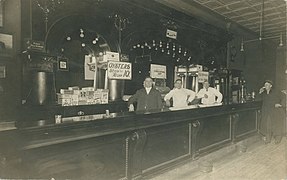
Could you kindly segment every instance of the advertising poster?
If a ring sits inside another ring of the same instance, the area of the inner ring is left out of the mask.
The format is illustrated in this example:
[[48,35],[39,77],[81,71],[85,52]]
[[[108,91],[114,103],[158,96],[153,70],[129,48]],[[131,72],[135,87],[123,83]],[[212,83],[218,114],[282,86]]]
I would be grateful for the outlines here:
[[108,74],[108,78],[111,79],[118,79],[127,80],[131,80],[132,76],[132,64],[128,62],[110,61],[108,63],[108,70],[107,68]]
[[85,74],[85,80],[94,80],[95,68],[96,59],[86,55],[85,58],[84,70]]
[[162,79],[166,79],[166,66],[163,65],[151,64],[150,69],[150,74],[151,78]]

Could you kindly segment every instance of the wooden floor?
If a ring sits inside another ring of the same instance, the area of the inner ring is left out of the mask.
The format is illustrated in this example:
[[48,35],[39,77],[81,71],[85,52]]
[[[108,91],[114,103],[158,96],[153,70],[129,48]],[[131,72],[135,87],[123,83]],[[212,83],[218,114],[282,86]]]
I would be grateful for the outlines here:
[[[287,142],[286,138],[283,138],[280,144],[274,144],[274,142],[268,144],[264,144],[257,136],[257,141],[247,142],[244,146],[244,143],[231,146],[219,151],[205,157],[200,158],[196,161],[192,161],[188,163],[178,167],[165,173],[152,178],[152,180],[287,180]],[[213,166],[212,172],[207,173],[203,172],[207,169],[201,166],[202,162],[209,162]],[[245,146],[248,149],[244,149]]]

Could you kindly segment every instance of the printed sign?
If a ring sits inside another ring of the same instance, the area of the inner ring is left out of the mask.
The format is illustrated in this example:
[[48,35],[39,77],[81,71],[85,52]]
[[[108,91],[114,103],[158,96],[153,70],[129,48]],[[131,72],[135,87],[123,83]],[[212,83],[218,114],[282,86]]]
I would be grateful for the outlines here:
[[177,32],[172,30],[167,29],[166,33],[166,37],[174,39],[177,39]]
[[204,71],[199,71],[198,74],[198,82],[201,83],[205,81],[209,81],[208,80],[209,73]]
[[85,80],[94,80],[95,71],[96,59],[86,55],[85,58],[84,66]]
[[112,61],[108,61],[108,70],[107,68],[108,74],[108,78],[111,79],[122,79],[131,80],[132,76],[132,64],[127,62]]
[[203,71],[203,66],[201,65],[196,65],[197,69],[197,71]]
[[103,60],[104,62],[113,61],[120,61],[119,53],[115,52],[108,52],[108,50],[104,56],[103,55]]
[[151,78],[166,79],[166,66],[163,65],[151,64],[150,69],[150,74]]
[[36,51],[45,52],[45,45],[44,41],[28,40],[26,42],[26,46],[27,50]]

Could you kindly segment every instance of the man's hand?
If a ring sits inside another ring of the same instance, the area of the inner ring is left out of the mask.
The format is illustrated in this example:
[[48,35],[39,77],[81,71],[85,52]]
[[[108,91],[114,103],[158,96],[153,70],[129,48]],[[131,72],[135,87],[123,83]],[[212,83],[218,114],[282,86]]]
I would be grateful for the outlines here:
[[259,94],[262,94],[264,92],[265,88],[266,87],[262,87],[261,89],[260,87]]
[[167,107],[170,107],[171,105],[169,100],[166,100],[165,102]]
[[129,111],[134,111],[134,107],[133,104],[130,104],[129,109]]
[[275,108],[279,108],[283,106],[280,104],[275,104]]

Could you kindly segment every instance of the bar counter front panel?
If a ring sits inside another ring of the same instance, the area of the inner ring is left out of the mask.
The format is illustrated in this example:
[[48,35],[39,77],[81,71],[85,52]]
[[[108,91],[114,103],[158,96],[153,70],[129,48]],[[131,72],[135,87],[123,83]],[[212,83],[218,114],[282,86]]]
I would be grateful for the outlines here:
[[[10,147],[18,150],[11,152],[3,150],[0,156],[7,158],[4,166],[1,167],[1,177],[17,178],[16,173],[21,178],[47,178],[98,179],[133,179],[148,176],[174,166],[179,163],[198,158],[206,154],[229,144],[232,142],[238,141],[255,134],[257,130],[258,114],[261,108],[261,102],[247,102],[249,103],[227,105],[171,111],[167,110],[160,112],[146,113],[126,112],[97,115],[92,115],[78,118],[76,122],[68,117],[63,118],[63,123],[59,124],[55,124],[53,119],[46,119],[45,124],[41,124],[33,122],[20,123],[18,129],[12,132],[14,143],[7,143],[4,139],[0,141],[4,143],[6,147]],[[13,172],[8,170],[13,168]],[[17,167],[17,173],[14,172]]]

